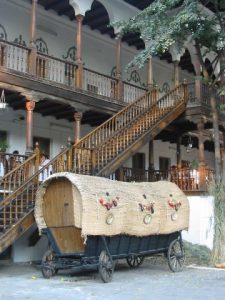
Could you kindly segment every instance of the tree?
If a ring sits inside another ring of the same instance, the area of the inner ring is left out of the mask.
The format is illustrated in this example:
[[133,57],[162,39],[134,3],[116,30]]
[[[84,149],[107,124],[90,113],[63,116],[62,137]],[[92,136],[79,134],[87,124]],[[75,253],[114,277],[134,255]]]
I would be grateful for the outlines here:
[[[214,90],[216,89],[220,94],[225,94],[224,82],[225,56],[225,0],[204,0],[200,1],[194,0],[155,0],[151,5],[127,21],[123,21],[113,24],[121,29],[121,36],[128,32],[139,32],[146,43],[145,49],[135,56],[133,60],[128,67],[134,65],[142,67],[149,57],[162,54],[169,50],[171,46],[176,47],[179,52],[184,48],[187,42],[192,44],[195,49],[197,58],[202,70],[201,75],[201,79],[208,85],[210,93],[210,101],[212,113],[215,149],[215,175],[216,189],[225,187],[221,183],[222,176],[221,171],[221,165],[219,133],[218,114]],[[215,230],[214,241],[214,258],[220,261],[225,261],[225,253],[218,252],[216,248],[225,246],[225,239],[223,242],[223,236],[225,236],[225,223],[220,226],[220,229]],[[205,57],[209,52],[214,54],[214,60],[210,66],[206,64]],[[214,74],[214,70],[220,63],[220,72],[216,77]],[[218,201],[224,201],[220,196],[220,200],[215,201],[218,205]],[[217,197],[218,193],[215,193],[215,197]]]

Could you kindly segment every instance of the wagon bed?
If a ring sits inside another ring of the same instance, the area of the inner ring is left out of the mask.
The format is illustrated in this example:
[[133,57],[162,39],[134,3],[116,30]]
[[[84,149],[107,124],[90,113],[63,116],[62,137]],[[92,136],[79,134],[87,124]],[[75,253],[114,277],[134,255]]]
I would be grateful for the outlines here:
[[137,267],[141,265],[145,257],[151,256],[155,254],[164,254],[168,261],[169,268],[174,272],[182,271],[185,259],[184,249],[180,232],[162,235],[153,235],[142,237],[123,235],[119,235],[110,237],[102,236],[88,236],[85,245],[84,252],[68,253],[63,253],[58,246],[51,229],[47,228],[42,233],[47,235],[52,250],[48,250],[45,254],[42,261],[42,273],[45,278],[49,278],[60,270],[67,269],[73,269],[73,271],[90,270],[98,270],[104,283],[111,281],[113,275],[114,267],[113,261],[120,259],[126,259],[128,264],[132,268]]

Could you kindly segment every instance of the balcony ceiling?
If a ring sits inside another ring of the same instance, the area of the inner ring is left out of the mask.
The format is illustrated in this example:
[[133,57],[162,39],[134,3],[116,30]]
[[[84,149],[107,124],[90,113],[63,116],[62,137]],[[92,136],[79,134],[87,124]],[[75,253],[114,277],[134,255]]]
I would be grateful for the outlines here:
[[[105,34],[111,37],[111,38],[115,38],[114,29],[108,24],[110,23],[108,14],[104,6],[96,0],[93,3],[90,11],[87,11],[84,19],[83,24],[87,26],[93,30],[98,30],[101,34]],[[47,10],[53,10],[60,16],[64,16],[68,17],[71,21],[75,21],[75,16],[73,8],[69,4],[69,0],[38,0],[39,5],[43,6]],[[124,36],[122,40],[125,43],[129,46],[133,46],[138,50],[142,50],[145,46],[143,41],[138,33],[129,33]],[[180,67],[184,70],[194,74],[194,68],[191,62],[190,55],[187,54],[182,57],[182,61],[180,63]],[[122,0],[125,2],[141,10],[145,8],[155,0]],[[170,54],[166,53],[159,58],[165,60],[169,63],[172,62]]]
[[[59,102],[50,100],[45,98],[40,101],[36,103],[34,112],[40,114],[45,117],[50,116],[55,118],[58,120],[64,119],[70,122],[74,121],[75,108],[69,105],[70,104],[66,104]],[[108,119],[108,118],[112,116],[106,113],[101,113],[93,110],[89,110],[84,113],[82,119],[82,124],[88,124],[91,126],[97,126],[101,124]],[[15,111],[21,110],[25,110],[26,105],[26,101],[25,97],[17,93],[9,91],[5,91],[6,102],[10,108],[11,108]]]

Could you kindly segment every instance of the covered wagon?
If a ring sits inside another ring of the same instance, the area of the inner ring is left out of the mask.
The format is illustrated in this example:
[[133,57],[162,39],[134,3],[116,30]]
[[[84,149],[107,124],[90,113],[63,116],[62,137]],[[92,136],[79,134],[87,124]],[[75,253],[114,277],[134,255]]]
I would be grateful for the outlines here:
[[98,269],[103,282],[111,281],[114,265],[114,260],[125,258],[130,267],[140,266],[146,256],[162,253],[168,258],[169,267],[173,271],[178,271],[183,268],[184,258],[184,250],[181,235],[181,231],[188,228],[189,222],[189,206],[187,197],[176,185],[170,182],[163,181],[151,183],[146,182],[140,183],[129,183],[110,180],[105,178],[69,173],[57,173],[48,178],[40,187],[37,192],[35,211],[35,216],[38,227],[41,234],[46,234],[52,247],[44,255],[42,262],[42,272],[45,278],[49,278],[61,269],[72,268],[76,270],[91,269]]

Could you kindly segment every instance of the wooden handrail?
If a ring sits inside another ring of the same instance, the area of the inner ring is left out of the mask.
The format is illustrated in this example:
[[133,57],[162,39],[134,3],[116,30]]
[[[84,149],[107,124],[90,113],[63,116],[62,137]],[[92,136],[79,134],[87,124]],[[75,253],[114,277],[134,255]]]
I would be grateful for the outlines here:
[[93,73],[97,75],[105,77],[114,81],[116,81],[118,80],[114,77],[110,76],[106,74],[103,74],[97,71],[86,68],[83,68],[83,70]]
[[30,48],[26,46],[21,45],[17,43],[4,40],[0,38],[0,43],[5,44],[6,44],[20,48],[25,50],[30,51]]
[[[137,100],[130,104],[113,116],[98,127],[81,139],[76,145],[76,147],[82,146],[89,139],[94,136],[95,136],[98,142],[98,138],[101,138],[101,133],[106,129],[114,131],[114,130],[118,130],[119,124],[117,123],[121,122],[121,127],[125,126],[124,122],[129,123],[138,115],[153,105],[156,100],[153,96],[154,96],[154,91],[150,91],[145,94],[145,95],[138,98]],[[97,143],[99,144],[91,144],[90,146],[91,150],[102,143]],[[125,116],[121,121],[120,117]],[[112,132],[110,133],[111,132],[107,133],[111,136]],[[105,135],[102,135],[103,140],[105,137]]]
[[68,60],[57,58],[53,56],[39,52],[37,52],[37,56],[40,57],[44,57],[44,58],[53,60],[58,61],[65,64],[69,64],[74,66],[77,67],[77,66],[76,62],[73,62]]

